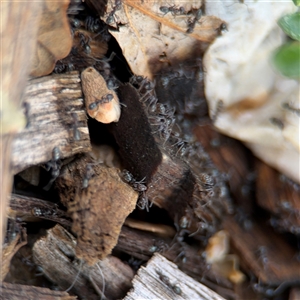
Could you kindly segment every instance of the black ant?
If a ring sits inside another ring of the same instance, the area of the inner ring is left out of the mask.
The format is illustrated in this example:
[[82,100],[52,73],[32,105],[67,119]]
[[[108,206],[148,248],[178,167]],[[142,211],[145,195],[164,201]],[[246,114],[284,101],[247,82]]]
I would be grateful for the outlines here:
[[114,15],[116,11],[120,10],[121,9],[122,1],[120,0],[115,0],[115,5],[112,10],[109,14],[106,20],[106,23],[109,24],[113,23],[115,19]]
[[114,90],[118,88],[119,86],[117,84],[115,79],[111,78],[109,78],[106,83],[107,83],[107,86],[109,90]]
[[288,110],[296,114],[300,117],[300,109],[298,108],[293,107],[290,103],[283,103],[282,106],[283,108]]
[[61,159],[60,155],[60,151],[58,147],[57,146],[53,148],[52,153],[52,157],[51,161],[47,163],[45,167],[48,172],[51,168],[51,175],[52,177],[48,184],[44,187],[45,190],[49,190],[51,186],[54,181],[59,175],[61,166],[61,162],[60,159]]
[[161,12],[165,15],[170,12],[173,16],[180,15],[185,15],[186,13],[185,9],[182,6],[178,8],[174,5],[170,7],[164,6],[162,6],[159,8]]
[[88,16],[85,21],[85,26],[86,30],[90,31],[95,33],[99,31],[101,27],[100,19],[91,17],[92,16]]
[[258,257],[258,258],[262,265],[264,269],[267,267],[268,263],[269,259],[268,261],[267,251],[267,247],[263,246],[259,246],[261,247],[258,247],[256,251],[255,251]]
[[217,31],[219,35],[222,35],[225,31],[229,31],[228,30],[226,23],[221,23],[221,25],[215,30]]
[[73,136],[75,141],[79,141],[81,137],[80,132],[78,129],[78,117],[76,113],[72,112],[71,115],[73,119],[74,122],[73,127]]
[[91,103],[88,108],[91,110],[93,110],[99,105],[106,103],[108,103],[114,99],[112,98],[114,98],[112,94],[106,94],[106,95],[101,98],[101,99],[96,101],[96,102]]
[[141,210],[145,209],[149,212],[148,198],[145,194],[145,193],[147,190],[147,186],[144,184],[145,182],[146,177],[139,181],[136,181],[131,173],[127,170],[123,170],[122,172],[122,176],[125,181],[126,182],[131,185],[132,188],[140,194],[137,205]]
[[272,124],[276,126],[280,129],[283,130],[284,126],[284,124],[280,119],[275,117],[271,117],[269,120]]
[[182,293],[181,289],[178,284],[172,284],[170,281],[169,277],[168,277],[161,272],[161,271],[157,269],[155,270],[158,275],[160,280],[175,293],[179,295],[183,294]]
[[196,11],[194,19],[191,19],[191,17],[188,21],[188,28],[186,32],[188,33],[192,33],[194,29],[197,22],[201,19],[202,15],[202,11],[200,8]]
[[91,40],[91,37],[88,37],[84,35],[85,34],[79,32],[78,36],[80,40],[80,44],[86,54],[91,54],[91,48],[89,44]]
[[82,189],[86,189],[87,188],[89,184],[89,180],[91,179],[94,174],[94,171],[92,167],[93,164],[87,164],[86,167],[86,171],[84,179],[83,177],[82,185]]

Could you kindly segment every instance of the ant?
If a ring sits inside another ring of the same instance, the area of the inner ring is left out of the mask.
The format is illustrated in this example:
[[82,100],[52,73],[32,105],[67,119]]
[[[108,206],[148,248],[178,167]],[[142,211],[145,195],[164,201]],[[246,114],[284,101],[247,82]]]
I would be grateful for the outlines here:
[[264,269],[266,269],[266,268],[268,264],[268,260],[269,262],[267,255],[267,247],[263,246],[259,246],[256,251],[255,251],[257,255],[259,260],[261,263]]
[[81,137],[80,132],[78,129],[78,117],[76,113],[72,112],[71,115],[73,119],[74,122],[73,127],[73,136],[75,141],[79,141]]
[[275,117],[271,117],[269,120],[272,124],[276,126],[280,129],[283,130],[284,126],[284,124],[280,119]]
[[94,110],[97,106],[105,103],[108,103],[114,99],[112,98],[114,98],[112,94],[107,94],[104,96],[99,100],[88,105],[90,106],[88,107],[90,110]]
[[82,189],[86,189],[87,188],[89,184],[89,180],[91,179],[94,174],[94,171],[92,167],[93,164],[90,164],[90,163],[86,165],[86,170],[85,177],[83,179],[82,185]]
[[202,15],[202,11],[200,8],[196,11],[194,19],[191,19],[191,17],[188,21],[188,28],[186,32],[188,33],[192,33],[194,29],[197,22],[201,19]]
[[51,168],[51,175],[52,177],[48,184],[44,187],[45,190],[49,190],[51,186],[54,181],[59,175],[61,166],[60,155],[60,151],[58,147],[57,146],[53,148],[52,153],[52,157],[51,161],[48,162],[45,167],[48,172]]
[[182,293],[180,286],[177,284],[172,284],[170,281],[169,277],[168,277],[161,272],[161,271],[157,269],[155,270],[158,275],[160,280],[176,294],[181,295]]
[[91,48],[89,44],[91,40],[91,37],[87,37],[87,36],[80,32],[79,31],[78,36],[80,40],[80,44],[86,54],[91,54]]
[[115,5],[112,10],[109,14],[106,20],[106,23],[109,24],[113,23],[115,19],[114,15],[116,11],[120,10],[121,9],[122,1],[120,0],[115,0]]
[[149,212],[148,198],[145,194],[146,190],[147,190],[147,186],[144,184],[145,182],[146,177],[139,181],[136,181],[133,176],[129,171],[124,169],[122,172],[122,176],[125,181],[126,182],[131,185],[132,188],[140,194],[140,196],[137,205],[141,210],[145,209]]
[[109,90],[114,90],[118,88],[119,86],[117,84],[115,79],[111,78],[110,77],[107,81],[107,86]]
[[186,154],[187,149],[189,146],[188,142],[178,137],[176,143],[172,145],[172,147],[177,146],[178,148],[177,153],[176,151],[176,155],[180,154],[180,156],[184,156],[185,152]]
[[219,35],[222,35],[225,31],[229,31],[228,30],[226,23],[221,23],[221,25],[215,30],[217,31]]
[[180,15],[185,15],[186,13],[185,9],[182,6],[178,8],[174,5],[170,7],[164,6],[162,6],[159,8],[161,12],[165,15],[169,13],[170,12],[173,16]]
[[94,18],[90,16],[88,16],[85,21],[85,26],[86,30],[90,31],[94,33],[98,32],[101,26],[100,19]]
[[293,107],[292,104],[288,103],[283,103],[282,106],[283,108],[288,110],[296,114],[300,117],[300,109],[298,108]]

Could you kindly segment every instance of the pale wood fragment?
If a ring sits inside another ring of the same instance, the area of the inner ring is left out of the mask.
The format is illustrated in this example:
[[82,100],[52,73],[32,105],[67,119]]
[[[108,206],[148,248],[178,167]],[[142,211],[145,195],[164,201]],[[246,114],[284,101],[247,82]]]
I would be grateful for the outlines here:
[[123,300],[150,299],[158,299],[169,300],[183,299],[188,300],[188,299],[211,300],[222,300],[224,298],[179,270],[177,266],[159,254],[155,254],[148,262],[146,267],[141,267],[133,280],[133,288]]
[[34,79],[30,81],[25,91],[24,104],[25,112],[27,115],[27,127],[17,135],[13,142],[12,149],[12,163],[14,173],[17,173],[30,166],[44,163],[52,159],[52,152],[54,147],[58,147],[60,154],[60,158],[68,157],[78,153],[91,151],[90,139],[87,124],[87,117],[84,108],[79,73],[73,72],[68,74],[54,74],[50,76]]

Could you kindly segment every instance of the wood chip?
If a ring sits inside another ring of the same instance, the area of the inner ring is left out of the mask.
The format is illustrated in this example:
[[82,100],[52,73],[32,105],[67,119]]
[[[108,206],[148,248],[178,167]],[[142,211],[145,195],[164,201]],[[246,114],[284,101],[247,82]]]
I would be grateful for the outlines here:
[[34,79],[30,81],[26,89],[24,100],[25,113],[27,117],[27,127],[17,135],[13,142],[12,157],[13,172],[17,173],[30,166],[44,163],[52,159],[53,148],[58,147],[60,154],[60,159],[71,156],[78,153],[91,151],[90,139],[87,124],[87,118],[84,110],[80,80],[78,72],[73,72],[68,74],[55,75]]
[[148,299],[158,299],[171,300],[180,299],[219,300],[225,299],[205,286],[199,283],[179,270],[177,266],[159,254],[155,254],[148,262],[146,267],[141,267],[133,280],[133,288],[123,300]]
[[91,265],[95,264],[98,260],[106,257],[117,243],[119,234],[126,217],[134,210],[138,196],[136,192],[127,184],[121,180],[118,169],[105,167],[104,165],[97,164],[88,156],[83,156],[63,168],[61,174],[56,183],[62,202],[68,209],[68,214],[73,219],[72,230],[77,236],[76,256],[85,260]]

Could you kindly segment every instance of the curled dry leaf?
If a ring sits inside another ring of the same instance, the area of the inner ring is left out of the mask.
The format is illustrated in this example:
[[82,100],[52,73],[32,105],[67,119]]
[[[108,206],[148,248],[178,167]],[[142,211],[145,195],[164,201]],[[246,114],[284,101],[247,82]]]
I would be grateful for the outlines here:
[[289,177],[299,183],[299,156],[300,152],[299,141],[299,116],[300,112],[299,87],[299,82],[281,77],[274,70],[270,64],[270,59],[274,50],[283,43],[285,39],[284,34],[277,24],[277,20],[284,14],[293,12],[296,8],[292,2],[279,3],[275,2],[260,3],[248,1],[244,3],[239,3],[232,1],[207,2],[206,10],[225,19],[228,24],[229,31],[213,43],[205,54],[204,59],[204,67],[206,71],[205,82],[205,91],[211,116],[214,122],[215,127],[223,133],[242,141],[261,159]]
[[[166,5],[159,2],[144,0],[125,0],[120,4],[111,0],[107,11],[103,18],[108,24],[117,27],[118,31],[111,31],[111,33],[117,40],[133,72],[151,78],[163,67],[194,56],[199,54],[203,46],[203,42],[208,43],[212,42],[220,33],[220,29],[224,23],[221,19],[213,16],[203,15],[201,1],[192,1],[186,2],[174,1],[168,1]],[[187,32],[193,22],[193,30],[189,33]],[[162,7],[167,8],[168,12],[163,12]]]
[[56,61],[65,57],[69,54],[72,46],[72,38],[67,17],[67,11],[70,0],[66,0],[55,2],[48,0],[44,2],[44,6],[42,15],[40,19],[37,41],[36,51],[33,55],[31,63],[32,65],[30,75],[37,77],[49,74],[53,71]]
[[94,118],[98,121],[102,123],[107,124],[113,122],[118,122],[121,114],[121,110],[118,98],[116,94],[113,90],[109,90],[103,77],[93,67],[89,67],[83,71],[81,75],[83,92],[85,97],[85,101],[86,109],[90,117]]

